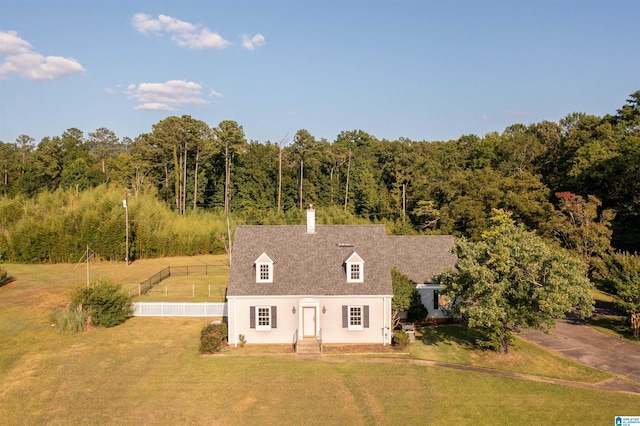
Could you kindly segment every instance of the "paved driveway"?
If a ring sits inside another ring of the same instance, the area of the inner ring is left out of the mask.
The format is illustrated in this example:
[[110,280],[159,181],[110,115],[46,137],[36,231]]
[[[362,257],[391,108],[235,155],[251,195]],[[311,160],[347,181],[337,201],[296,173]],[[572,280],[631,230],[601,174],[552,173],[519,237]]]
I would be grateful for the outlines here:
[[538,331],[524,331],[520,336],[567,358],[581,363],[622,377],[632,382],[636,387],[640,387],[640,345],[615,336],[609,335],[595,330],[579,321],[567,320],[560,320],[553,331],[548,335]]

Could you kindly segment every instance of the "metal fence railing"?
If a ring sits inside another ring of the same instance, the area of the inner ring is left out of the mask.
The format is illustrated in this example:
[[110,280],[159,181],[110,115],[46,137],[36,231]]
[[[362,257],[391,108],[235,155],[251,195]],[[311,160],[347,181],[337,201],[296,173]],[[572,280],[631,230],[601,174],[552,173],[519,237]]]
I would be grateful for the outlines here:
[[223,302],[214,303],[212,302],[135,302],[133,305],[134,311],[132,316],[147,316],[184,317],[222,317],[228,315],[227,303]]
[[211,264],[182,266],[170,266],[164,269],[145,280],[129,290],[130,295],[136,294],[140,296],[147,294],[151,289],[164,280],[172,276],[206,275],[212,274],[220,270],[221,267],[228,267],[228,265],[224,263],[218,264]]

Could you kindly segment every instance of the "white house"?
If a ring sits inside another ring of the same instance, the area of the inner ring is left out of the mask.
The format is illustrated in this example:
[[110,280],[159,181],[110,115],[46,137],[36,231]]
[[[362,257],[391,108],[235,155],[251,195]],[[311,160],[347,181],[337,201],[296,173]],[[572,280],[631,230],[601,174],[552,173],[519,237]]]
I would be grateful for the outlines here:
[[307,212],[307,226],[237,226],[235,234],[227,293],[228,313],[229,343],[237,346],[241,334],[249,344],[280,343],[297,343],[302,340],[313,339],[322,343],[379,343],[383,345],[391,343],[391,300],[393,296],[390,271],[395,266],[417,284],[432,283],[434,277],[448,267],[455,266],[455,255],[449,253],[454,241],[452,236],[387,236],[383,225],[315,225],[315,211],[311,207]]

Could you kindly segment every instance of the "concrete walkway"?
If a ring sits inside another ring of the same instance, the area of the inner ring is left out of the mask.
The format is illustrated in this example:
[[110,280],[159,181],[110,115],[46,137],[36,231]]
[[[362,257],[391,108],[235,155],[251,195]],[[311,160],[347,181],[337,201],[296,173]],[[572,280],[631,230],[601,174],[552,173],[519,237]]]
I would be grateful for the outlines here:
[[617,387],[624,391],[640,393],[640,345],[615,336],[604,333],[587,326],[582,321],[569,319],[558,321],[556,328],[549,334],[537,331],[524,331],[518,336],[569,359],[604,371],[616,375],[622,380],[612,380],[613,390]]

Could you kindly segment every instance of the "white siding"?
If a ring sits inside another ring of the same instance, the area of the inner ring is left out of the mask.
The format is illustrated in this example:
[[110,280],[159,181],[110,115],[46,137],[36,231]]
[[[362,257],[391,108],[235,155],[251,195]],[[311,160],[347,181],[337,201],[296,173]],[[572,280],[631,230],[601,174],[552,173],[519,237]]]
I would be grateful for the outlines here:
[[[247,344],[292,344],[298,335],[302,336],[302,318],[304,306],[316,306],[318,327],[323,343],[390,343],[391,336],[390,329],[391,295],[387,296],[346,296],[318,297],[310,296],[306,297],[294,296],[268,297],[230,297],[228,301],[229,319],[229,341],[231,345],[235,345],[240,334],[244,335]],[[277,328],[263,331],[250,328],[250,306],[277,306]],[[349,306],[369,306],[369,327],[357,331],[343,328],[342,311],[342,305]]]
[[437,319],[442,318],[446,318],[446,316],[441,309],[435,309],[434,304],[434,291],[439,291],[443,289],[439,286],[435,285],[430,285],[420,284],[416,287],[421,297],[422,304],[427,308],[428,312],[428,317],[429,319],[433,318]]

